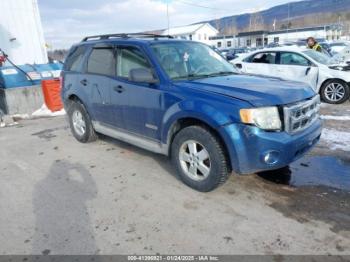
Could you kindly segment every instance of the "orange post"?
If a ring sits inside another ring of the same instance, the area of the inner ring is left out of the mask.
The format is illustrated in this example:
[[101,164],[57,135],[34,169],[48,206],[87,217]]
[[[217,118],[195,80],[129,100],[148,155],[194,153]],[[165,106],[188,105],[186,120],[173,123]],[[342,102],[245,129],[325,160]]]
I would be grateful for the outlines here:
[[42,83],[42,89],[44,97],[44,100],[46,105],[51,112],[59,111],[63,108],[63,104],[61,98],[61,90],[60,79],[52,79],[50,80],[42,80],[41,85]]

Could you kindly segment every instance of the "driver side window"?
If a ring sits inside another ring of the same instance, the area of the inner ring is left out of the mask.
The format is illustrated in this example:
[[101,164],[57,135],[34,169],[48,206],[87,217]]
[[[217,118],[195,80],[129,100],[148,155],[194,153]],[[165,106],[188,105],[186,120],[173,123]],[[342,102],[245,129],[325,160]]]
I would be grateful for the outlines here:
[[287,53],[281,53],[280,62],[280,64],[284,65],[288,65],[305,66],[309,66],[310,64],[309,60],[298,54],[294,53],[290,53],[286,52]]
[[131,70],[136,69],[146,69],[150,71],[151,71],[151,67],[148,61],[141,51],[138,48],[134,47],[120,47],[118,48],[117,71],[117,76],[120,77],[125,78],[129,78],[129,74]]

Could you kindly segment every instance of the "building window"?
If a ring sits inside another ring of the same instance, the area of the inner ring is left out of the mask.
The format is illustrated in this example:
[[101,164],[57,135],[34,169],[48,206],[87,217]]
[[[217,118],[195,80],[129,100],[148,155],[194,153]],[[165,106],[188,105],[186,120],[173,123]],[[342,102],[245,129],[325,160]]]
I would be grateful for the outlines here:
[[246,41],[246,45],[249,46],[251,46],[251,39],[247,39]]
[[227,47],[231,47],[232,46],[232,42],[231,41],[227,41]]
[[256,46],[258,47],[262,46],[262,39],[261,38],[257,38],[256,41]]
[[192,35],[189,35],[189,39],[192,40]]
[[279,43],[279,37],[274,37],[274,43]]
[[264,46],[268,45],[268,38],[264,38]]
[[217,46],[218,48],[222,47],[222,43],[221,42],[217,42]]
[[204,40],[207,40],[207,34],[204,34]]

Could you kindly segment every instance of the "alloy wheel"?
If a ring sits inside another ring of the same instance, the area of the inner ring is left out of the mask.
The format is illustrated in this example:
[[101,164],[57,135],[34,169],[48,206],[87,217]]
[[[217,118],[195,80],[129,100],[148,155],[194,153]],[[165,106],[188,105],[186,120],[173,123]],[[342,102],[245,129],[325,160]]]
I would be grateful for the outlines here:
[[180,148],[179,154],[179,158],[182,170],[187,176],[196,181],[201,181],[205,179],[209,176],[211,168],[211,163],[209,154],[207,150],[203,145],[196,141],[192,140],[187,140],[189,141],[184,142]]
[[324,92],[325,96],[329,101],[336,102],[342,100],[345,94],[345,89],[343,85],[339,83],[329,83],[325,88]]
[[73,112],[72,117],[72,121],[75,132],[80,136],[83,136],[85,134],[86,130],[86,124],[83,116],[81,112],[77,110]]

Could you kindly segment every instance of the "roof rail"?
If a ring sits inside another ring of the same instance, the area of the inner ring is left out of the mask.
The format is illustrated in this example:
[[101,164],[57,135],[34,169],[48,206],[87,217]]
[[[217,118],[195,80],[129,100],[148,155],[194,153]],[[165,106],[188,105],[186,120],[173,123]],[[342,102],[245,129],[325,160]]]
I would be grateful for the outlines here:
[[102,35],[88,36],[84,38],[83,38],[82,42],[85,42],[89,40],[101,40],[113,38],[126,38],[124,39],[131,38],[152,38],[156,39],[161,38],[168,38],[172,39],[173,37],[169,35],[162,35],[146,33],[120,33],[118,34],[106,34]]

